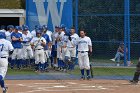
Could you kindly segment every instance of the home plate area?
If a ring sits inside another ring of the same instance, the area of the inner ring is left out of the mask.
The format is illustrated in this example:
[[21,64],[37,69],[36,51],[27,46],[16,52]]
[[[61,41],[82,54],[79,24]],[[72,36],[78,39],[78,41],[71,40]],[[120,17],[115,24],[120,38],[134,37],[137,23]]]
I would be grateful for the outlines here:
[[76,80],[8,80],[7,79],[6,84],[8,87],[8,93],[139,93],[140,91],[140,86],[139,84],[135,85],[130,84],[128,81],[124,80],[93,80],[89,81],[85,80],[86,81]]

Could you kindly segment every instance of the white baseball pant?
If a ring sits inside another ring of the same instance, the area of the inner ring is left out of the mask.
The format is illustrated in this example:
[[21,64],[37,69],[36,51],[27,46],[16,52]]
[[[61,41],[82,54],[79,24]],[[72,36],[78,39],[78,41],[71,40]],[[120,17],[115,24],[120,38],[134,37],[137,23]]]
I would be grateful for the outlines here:
[[44,49],[36,49],[35,52],[35,64],[39,64],[40,61],[42,65],[43,63],[44,65],[45,61]]
[[22,51],[22,49],[16,49],[18,48],[14,49],[14,51],[12,55],[12,59],[14,60],[15,59],[23,59],[22,55],[21,57]]
[[78,61],[80,69],[84,69],[89,70],[90,69],[90,65],[89,60],[88,52],[83,52],[85,53],[78,52]]
[[4,79],[6,75],[8,66],[8,59],[6,58],[0,58],[0,74],[3,78]]
[[31,46],[23,46],[22,52],[23,56],[23,59],[26,59],[33,58],[33,52]]

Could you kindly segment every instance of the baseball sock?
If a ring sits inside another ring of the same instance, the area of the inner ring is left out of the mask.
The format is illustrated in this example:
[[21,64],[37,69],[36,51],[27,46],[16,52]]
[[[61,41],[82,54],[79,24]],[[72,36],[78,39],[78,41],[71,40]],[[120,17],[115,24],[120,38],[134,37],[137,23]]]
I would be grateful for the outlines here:
[[19,68],[20,70],[21,66],[22,59],[18,59],[20,60],[17,60],[17,68]]
[[63,60],[60,60],[60,66],[62,69],[63,65]]
[[91,75],[90,74],[90,70],[86,70],[87,76]]
[[14,63],[15,65],[16,60],[12,59],[11,62],[11,69],[15,68],[14,67]]
[[1,83],[1,87],[4,88],[5,87],[4,80],[0,80],[2,81],[0,83]]
[[69,66],[69,70],[72,70],[72,63],[70,63]]
[[45,62],[44,67],[46,70],[47,68],[47,62]]
[[0,74],[0,82],[1,88],[4,88],[5,86],[4,81],[2,76]]
[[74,57],[70,58],[72,59],[72,68],[70,69],[74,70],[76,58]]
[[82,69],[81,72],[82,76],[84,76],[84,69]]
[[64,61],[62,59],[62,68],[64,68]]
[[38,68],[38,64],[35,64],[35,69],[37,72]]
[[11,58],[8,58],[8,61],[11,65]]
[[133,80],[136,81],[140,80],[139,79],[140,73],[139,72],[135,72]]
[[53,61],[53,57],[50,57],[51,63],[51,66],[54,66],[52,65],[54,62]]
[[22,63],[22,66],[25,66],[25,60],[23,58],[21,65]]
[[41,62],[39,62],[38,66],[39,72],[41,69]]
[[42,63],[41,66],[41,71],[44,71],[44,65],[46,65]]
[[58,67],[60,67],[60,61],[58,57],[57,61],[58,63]]

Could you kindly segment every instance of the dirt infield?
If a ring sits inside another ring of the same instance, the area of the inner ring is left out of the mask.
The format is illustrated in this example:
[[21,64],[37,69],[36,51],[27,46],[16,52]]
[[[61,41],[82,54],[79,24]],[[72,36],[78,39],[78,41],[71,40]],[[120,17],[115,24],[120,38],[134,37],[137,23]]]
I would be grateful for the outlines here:
[[6,84],[8,87],[8,93],[140,93],[140,84],[136,85],[133,85],[128,82],[129,81],[123,80],[93,80],[89,81],[85,80],[86,81],[76,80],[8,80],[7,79]]

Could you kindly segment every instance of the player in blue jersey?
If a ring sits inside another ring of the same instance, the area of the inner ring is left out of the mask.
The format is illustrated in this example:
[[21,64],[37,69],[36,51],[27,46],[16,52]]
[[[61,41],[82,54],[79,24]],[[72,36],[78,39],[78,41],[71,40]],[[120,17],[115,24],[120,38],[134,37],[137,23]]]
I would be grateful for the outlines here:
[[22,50],[22,43],[21,45],[22,39],[22,34],[18,32],[18,26],[16,26],[14,31],[11,35],[11,39],[13,47],[14,47],[14,51],[12,55],[11,68],[12,70],[14,68],[15,62],[17,64],[17,68],[20,69],[21,69],[22,57],[20,54],[21,54]]

